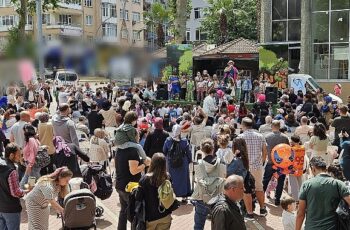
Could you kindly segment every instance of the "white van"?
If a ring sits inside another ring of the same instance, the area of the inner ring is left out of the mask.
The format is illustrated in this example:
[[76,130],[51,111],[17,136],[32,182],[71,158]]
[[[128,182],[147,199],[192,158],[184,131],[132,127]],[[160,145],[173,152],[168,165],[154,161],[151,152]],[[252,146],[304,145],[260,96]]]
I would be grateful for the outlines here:
[[67,86],[71,86],[78,87],[79,78],[76,72],[72,70],[70,70],[58,69],[55,78],[55,82],[57,89],[58,87]]
[[[301,90],[305,96],[307,90],[311,91],[315,91],[320,88],[321,88],[317,82],[312,78],[312,76],[305,74],[289,74],[288,77],[288,84],[289,88],[294,88],[294,92],[296,95],[299,90]],[[330,93],[327,94],[330,96],[331,96],[333,101],[337,101],[338,103],[342,103],[342,99]]]

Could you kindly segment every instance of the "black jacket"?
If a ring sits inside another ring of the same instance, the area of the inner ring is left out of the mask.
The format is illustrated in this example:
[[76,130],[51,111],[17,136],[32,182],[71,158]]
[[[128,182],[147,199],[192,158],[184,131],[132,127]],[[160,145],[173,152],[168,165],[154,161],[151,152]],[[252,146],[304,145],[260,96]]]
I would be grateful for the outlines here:
[[44,93],[44,98],[47,102],[48,103],[52,103],[53,100],[52,95],[50,91],[51,90],[43,89]]
[[23,210],[20,203],[20,199],[11,195],[10,189],[8,181],[9,176],[12,171],[16,170],[16,168],[13,162],[0,158],[0,212],[5,213],[19,213]]
[[155,129],[154,132],[150,133],[146,138],[145,142],[144,147],[145,152],[148,157],[152,158],[153,154],[158,152],[163,153],[163,146],[166,140],[169,135],[168,133],[162,130]]
[[246,230],[244,219],[237,204],[229,199],[226,195],[219,195],[215,199],[210,201],[209,204],[211,205],[212,221],[211,229],[214,230]]

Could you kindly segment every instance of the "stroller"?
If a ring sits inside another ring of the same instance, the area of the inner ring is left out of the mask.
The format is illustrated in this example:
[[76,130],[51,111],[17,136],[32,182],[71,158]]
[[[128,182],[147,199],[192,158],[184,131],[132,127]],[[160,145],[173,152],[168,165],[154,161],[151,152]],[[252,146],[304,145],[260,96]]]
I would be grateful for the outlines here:
[[95,197],[90,190],[85,188],[86,189],[81,189],[73,191],[66,196],[64,200],[63,205],[65,211],[65,215],[61,217],[62,221],[62,227],[64,230],[77,229],[90,229],[92,226],[96,230],[95,212],[96,206],[96,202]]

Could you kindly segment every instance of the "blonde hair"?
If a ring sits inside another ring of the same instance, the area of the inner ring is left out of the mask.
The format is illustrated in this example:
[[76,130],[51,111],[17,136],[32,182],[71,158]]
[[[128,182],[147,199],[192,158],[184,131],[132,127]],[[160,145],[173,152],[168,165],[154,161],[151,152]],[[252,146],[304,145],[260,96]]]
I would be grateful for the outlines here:
[[91,143],[96,144],[98,144],[98,139],[104,139],[106,137],[106,133],[103,129],[99,128],[98,128],[94,130],[94,134],[91,138]]
[[228,134],[224,134],[222,135],[218,135],[217,139],[218,141],[218,145],[222,148],[226,148],[228,146],[230,139],[230,135]]
[[[53,186],[58,182],[60,178],[63,178],[72,177],[73,175],[72,171],[67,168],[63,168],[56,176],[55,173],[43,176],[39,178],[37,184],[41,184],[48,183],[52,184]],[[68,190],[69,185],[68,184],[64,186],[60,186],[59,196],[60,198],[64,198],[69,192],[69,188]]]

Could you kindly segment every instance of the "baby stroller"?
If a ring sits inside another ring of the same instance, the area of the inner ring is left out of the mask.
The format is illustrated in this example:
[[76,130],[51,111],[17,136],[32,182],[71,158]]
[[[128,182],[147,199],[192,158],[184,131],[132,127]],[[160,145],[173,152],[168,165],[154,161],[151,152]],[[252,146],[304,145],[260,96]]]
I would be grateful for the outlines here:
[[95,188],[93,192],[95,196],[102,200],[108,199],[112,194],[113,192],[113,186],[112,179],[111,175],[107,174],[107,173],[104,168],[103,165],[98,165],[91,164],[87,165],[82,165],[81,168],[82,175],[84,182],[88,184],[91,187]]
[[63,203],[63,207],[66,213],[62,217],[62,227],[64,230],[77,229],[90,229],[92,226],[96,230],[95,212],[96,208],[96,202],[95,197],[92,192],[88,189],[78,189],[80,190],[73,191],[66,196]]

